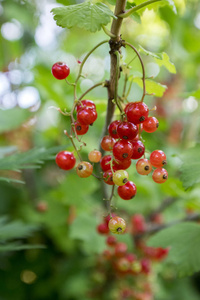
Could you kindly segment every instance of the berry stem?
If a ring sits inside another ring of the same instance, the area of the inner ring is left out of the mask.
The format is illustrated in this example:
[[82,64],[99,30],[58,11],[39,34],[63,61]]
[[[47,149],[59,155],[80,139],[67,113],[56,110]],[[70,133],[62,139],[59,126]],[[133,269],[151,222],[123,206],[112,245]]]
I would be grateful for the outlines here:
[[123,117],[124,113],[123,108],[121,106],[120,102],[118,100],[118,83],[119,79],[120,65],[120,55],[118,51],[116,51],[115,54],[117,58],[116,72],[115,85],[114,101],[118,108],[120,112],[122,121],[123,121]]
[[106,83],[107,85],[106,81],[102,82],[101,82],[94,85],[86,91],[79,97],[78,102],[88,93],[95,88],[99,86],[106,87]]
[[65,135],[67,135],[71,142],[79,158],[80,162],[82,162],[82,159],[80,153],[77,148],[74,142],[73,137],[73,136],[68,134],[66,130],[64,131]]
[[148,1],[147,1],[138,5],[137,5],[133,7],[127,11],[123,13],[118,15],[119,18],[126,18],[132,14],[133,13],[142,8],[151,4],[155,2],[161,1],[163,0],[150,0]]
[[145,76],[145,71],[144,64],[140,55],[136,48],[131,44],[127,42],[123,41],[122,42],[122,46],[124,46],[125,48],[126,45],[132,48],[137,55],[140,61],[142,67],[143,77],[142,75],[143,89],[143,93],[142,97],[140,101],[143,102],[144,98],[146,94]]

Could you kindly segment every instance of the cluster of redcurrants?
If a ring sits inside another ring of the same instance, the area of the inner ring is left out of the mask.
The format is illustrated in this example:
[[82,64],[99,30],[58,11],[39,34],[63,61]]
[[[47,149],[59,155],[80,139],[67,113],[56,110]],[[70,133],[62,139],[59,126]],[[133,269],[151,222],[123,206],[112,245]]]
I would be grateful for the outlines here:
[[[106,274],[105,278],[109,278],[111,273],[115,281],[125,279],[130,285],[125,288],[124,287],[119,291],[120,297],[123,295],[122,299],[144,299],[148,300],[153,299],[153,291],[150,278],[153,271],[154,263],[159,262],[166,258],[169,250],[164,248],[155,248],[147,246],[143,237],[141,236],[135,239],[135,246],[134,253],[128,251],[128,245],[124,242],[119,242],[115,236],[110,235],[108,227],[109,226],[110,216],[106,216],[103,220],[103,222],[97,226],[97,232],[102,235],[106,235],[106,245],[109,247],[103,252],[99,258],[99,269],[102,270],[110,274]],[[136,214],[131,217],[130,227],[126,230],[134,237],[139,236],[147,230],[148,225],[147,225],[143,216],[139,214]],[[159,216],[156,216],[155,223],[160,224],[160,220]],[[112,219],[117,218],[113,213]],[[105,263],[106,267],[103,267]]]

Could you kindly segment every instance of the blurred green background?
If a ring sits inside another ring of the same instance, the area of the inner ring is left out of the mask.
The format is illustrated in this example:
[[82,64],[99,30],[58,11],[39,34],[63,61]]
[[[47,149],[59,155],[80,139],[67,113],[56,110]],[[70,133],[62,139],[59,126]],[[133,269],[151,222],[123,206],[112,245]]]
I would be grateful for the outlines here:
[[[0,300],[33,300],[120,299],[117,294],[119,283],[115,281],[111,290],[107,287],[97,296],[90,298],[90,291],[101,286],[104,279],[96,270],[97,258],[106,248],[104,236],[100,236],[96,231],[96,227],[102,220],[102,216],[106,214],[101,187],[95,178],[80,179],[74,171],[66,172],[56,166],[54,159],[49,159],[39,169],[25,169],[20,173],[13,171],[1,171],[1,175],[16,180],[23,180],[25,184],[0,181],[0,225],[10,224],[8,231],[17,234],[10,243],[22,242],[26,245],[43,244],[45,248],[9,251],[9,247],[0,249]],[[71,83],[76,77],[79,66],[76,60],[82,60],[86,53],[99,42],[107,38],[103,31],[92,34],[80,29],[62,29],[57,27],[50,11],[61,4],[76,4],[75,0],[52,1],[38,0],[0,0],[0,146],[0,158],[17,151],[24,152],[34,148],[51,149],[57,145],[62,149],[72,150],[71,145],[63,133],[64,129],[68,129],[70,124],[68,119],[49,107],[53,106],[70,110],[73,100],[73,89],[64,82],[56,80],[51,73],[51,66],[58,61],[65,61],[71,69],[69,79]],[[145,101],[150,108],[158,107],[150,114],[157,117],[160,123],[159,130],[152,134],[143,133],[147,152],[160,148],[167,154],[169,179],[164,185],[156,185],[149,176],[145,178],[136,174],[135,168],[131,169],[130,176],[137,186],[138,190],[137,197],[130,201],[122,201],[116,197],[115,204],[127,219],[134,213],[147,214],[161,203],[167,197],[176,197],[178,201],[164,212],[164,220],[167,222],[184,217],[187,209],[200,210],[199,185],[185,192],[180,179],[180,157],[186,149],[198,143],[200,130],[199,106],[200,92],[199,88],[200,72],[200,4],[198,0],[176,0],[177,16],[167,5],[156,10],[144,10],[138,23],[132,18],[125,20],[122,31],[123,38],[137,47],[139,45],[152,52],[166,52],[176,67],[177,73],[172,75],[164,67],[160,66],[149,56],[143,56],[148,77],[153,77],[157,81],[169,87],[161,98],[146,96]],[[199,285],[199,273],[193,277],[178,279],[172,267],[159,265],[152,279],[156,300],[195,300],[200,298]],[[78,89],[79,96],[89,87],[98,82],[109,78],[109,47],[105,45],[96,50],[84,67],[85,78],[81,79]],[[97,105],[98,119],[83,140],[88,144],[83,149],[83,156],[86,160],[88,151],[98,148],[106,114],[106,90],[98,87],[88,95]],[[134,82],[128,101],[141,100],[142,89]],[[140,64],[134,59],[130,73],[136,76],[141,73]],[[121,49],[126,62],[133,58],[133,54],[127,49]],[[121,236],[119,240],[125,240],[129,246],[129,250],[133,252],[133,246],[129,237]]]

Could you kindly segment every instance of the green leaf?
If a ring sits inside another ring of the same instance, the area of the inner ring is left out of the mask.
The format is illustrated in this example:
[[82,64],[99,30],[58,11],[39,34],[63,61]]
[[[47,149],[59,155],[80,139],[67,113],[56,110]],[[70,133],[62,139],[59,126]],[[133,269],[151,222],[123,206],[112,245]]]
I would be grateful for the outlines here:
[[32,235],[32,233],[36,231],[39,227],[35,225],[26,224],[21,222],[22,221],[16,221],[8,222],[8,219],[5,217],[1,217],[0,220],[0,242],[12,239],[20,238],[24,238]]
[[158,247],[171,247],[168,256],[167,261],[175,264],[175,268],[180,276],[184,276],[191,275],[195,272],[200,271],[200,225],[195,223],[188,222],[184,222],[162,230],[149,239],[148,244],[149,246]]
[[189,149],[185,151],[183,155],[181,155],[181,160],[182,158],[183,163],[180,168],[181,174],[180,178],[182,182],[185,189],[188,189],[189,187],[193,187],[195,184],[200,182],[200,144],[197,145],[197,146],[193,148],[189,148]]
[[16,242],[12,242],[14,243],[8,243],[4,245],[0,245],[0,252],[17,251],[31,249],[42,249],[47,248],[43,245],[37,244],[29,245],[23,244]]
[[30,111],[16,107],[16,108],[5,110],[0,109],[0,133],[6,132],[17,128],[19,127],[32,116],[32,113]]
[[25,182],[24,181],[11,178],[5,177],[0,177],[0,181],[3,181],[9,183],[16,183],[25,184]]
[[84,2],[84,3],[62,7],[52,9],[51,13],[52,12],[56,21],[57,25],[66,28],[78,27],[93,32],[100,30],[102,25],[107,25],[110,21],[110,17],[116,18],[111,10],[105,4],[101,3],[91,4],[93,3],[88,2]]
[[136,22],[140,24],[141,24],[141,19],[140,15],[136,12],[132,14],[131,15],[130,17]]
[[177,10],[175,4],[173,0],[165,0],[171,8],[175,14],[177,14]]
[[[148,79],[145,80],[146,86],[146,91],[148,94],[152,94],[156,96],[157,97],[162,97],[164,93],[167,88],[167,86]],[[143,83],[141,78],[137,77],[133,78],[132,77],[132,81],[139,85],[142,89],[143,86]]]
[[12,154],[12,153],[17,151],[17,147],[15,146],[7,146],[3,147],[0,147],[0,158],[4,157],[6,155]]
[[197,90],[193,92],[191,93],[193,94],[189,94],[192,96],[196,98],[196,99],[200,99],[200,89]]
[[141,46],[139,46],[139,51],[144,54],[148,56],[149,56],[153,57],[156,63],[160,66],[164,66],[169,72],[174,74],[176,73],[176,69],[174,64],[169,60],[169,56],[164,52],[160,53],[154,53],[145,49]]
[[53,159],[55,154],[62,149],[64,149],[64,146],[61,146],[57,147],[53,147],[49,149],[41,148],[32,149],[26,152],[14,154],[0,159],[0,170],[14,170],[31,168],[35,168],[39,167],[39,165],[43,163],[44,159],[45,160]]

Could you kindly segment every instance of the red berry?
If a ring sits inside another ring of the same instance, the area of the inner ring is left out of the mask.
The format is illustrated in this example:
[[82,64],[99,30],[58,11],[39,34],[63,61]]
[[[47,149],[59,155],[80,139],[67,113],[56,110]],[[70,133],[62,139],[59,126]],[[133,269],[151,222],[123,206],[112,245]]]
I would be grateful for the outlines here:
[[116,139],[120,138],[119,137],[117,131],[117,126],[118,126],[120,122],[119,120],[116,120],[111,123],[110,124],[108,128],[108,133],[109,131],[110,136]]
[[126,112],[128,121],[134,123],[134,124],[138,124],[143,122],[147,119],[149,111],[148,106],[143,102],[133,102],[127,107]]
[[163,167],[166,163],[167,164],[166,160],[166,156],[164,152],[161,150],[156,150],[152,152],[150,156],[150,161],[153,166],[157,168]]
[[67,78],[70,73],[70,68],[63,62],[59,62],[55,63],[52,67],[52,73],[55,78],[59,80],[63,80],[63,79]]
[[122,161],[118,160],[114,159],[116,160],[113,160],[113,169],[116,170],[125,170],[129,168],[131,164],[131,159],[125,159]]
[[74,168],[76,161],[76,160],[73,153],[68,151],[63,151],[59,152],[56,156],[56,163],[61,169],[65,170],[69,170],[73,168]]
[[142,233],[146,231],[146,225],[144,217],[140,214],[134,214],[136,215],[132,216],[131,221],[133,227],[133,231],[135,234],[140,233]]
[[127,245],[125,243],[121,242],[119,243],[117,243],[115,247],[115,256],[120,257],[122,257],[126,254],[127,250]]
[[124,219],[120,217],[116,216],[116,217],[111,218],[108,224],[109,229],[112,233],[117,234],[121,234],[125,231],[126,227],[126,224]]
[[125,185],[121,186],[119,186],[117,191],[119,196],[124,200],[129,200],[131,199],[136,195],[137,189],[135,185],[132,181],[128,181]]
[[94,151],[91,151],[88,155],[89,160],[92,162],[97,163],[101,160],[101,156],[102,156],[101,152],[97,150],[92,150]]
[[145,247],[143,250],[146,255],[153,260],[160,260],[164,259],[168,255],[169,249],[165,248],[157,247],[159,248],[149,247]]
[[129,108],[132,104],[134,102],[131,102],[127,103],[127,104],[124,109],[125,114],[127,114],[127,112]]
[[36,208],[38,212],[42,212],[43,213],[47,211],[48,210],[48,206],[47,202],[43,201],[39,201],[41,202],[38,202]]
[[132,144],[128,141],[122,140],[120,140],[116,142],[113,147],[113,153],[114,157],[118,160],[122,160],[129,159],[131,158],[133,153],[133,149]]
[[104,172],[103,175],[103,179],[106,184],[110,185],[114,185],[113,178],[113,174],[111,170],[108,170]]
[[94,102],[91,100],[82,100],[81,102],[77,104],[76,109],[77,113],[81,108],[86,107],[90,107],[95,110],[96,110],[96,106]]
[[132,123],[123,121],[122,123],[121,121],[117,128],[117,131],[119,138],[127,140],[131,140],[135,138],[136,137],[138,133],[138,129],[137,126]]
[[88,177],[92,174],[93,170],[93,166],[88,162],[82,161],[84,162],[79,163],[77,167],[76,168],[77,175],[82,178],[84,178]]
[[143,175],[147,175],[151,172],[152,168],[152,166],[148,159],[139,159],[136,164],[136,169],[139,174]]
[[86,134],[89,128],[89,127],[90,126],[81,124],[77,121],[75,121],[74,124],[75,127],[74,127],[77,134],[78,135],[82,135]]
[[110,214],[105,217],[104,218],[104,222],[108,225],[109,222],[111,218],[116,217],[116,214],[112,213],[111,212],[111,217]]
[[151,261],[147,258],[143,258],[141,261],[141,265],[142,269],[141,272],[147,274],[149,274],[151,270]]
[[139,140],[133,140],[129,142],[132,144],[133,152],[131,158],[132,159],[137,159],[141,158],[144,154],[145,150],[145,147],[143,143]]
[[77,119],[79,122],[80,123],[84,125],[90,125],[94,123],[94,122],[97,118],[97,114],[96,110],[92,109],[94,108],[88,107],[87,106],[82,108],[77,112]]
[[108,135],[107,135],[103,137],[101,141],[101,148],[106,151],[111,151],[113,148],[114,143],[115,145],[115,139]]
[[163,168],[159,168],[155,169],[152,175],[152,177],[155,182],[160,184],[165,182],[167,180],[168,176],[168,175],[167,171]]
[[107,156],[103,156],[100,161],[100,165],[102,169],[104,172],[111,169],[110,163],[112,158],[111,155],[105,155]]
[[136,255],[135,255],[132,253],[128,253],[127,252],[126,257],[129,262],[132,262],[136,260],[137,259]]
[[143,123],[143,128],[146,132],[151,133],[156,131],[159,126],[159,124],[158,120],[154,117],[148,117]]
[[116,245],[117,241],[116,237],[110,235],[110,236],[107,237],[106,241],[107,245],[112,247]]
[[109,229],[106,223],[101,223],[103,224],[99,224],[97,227],[97,231],[101,234],[108,234],[109,233]]

